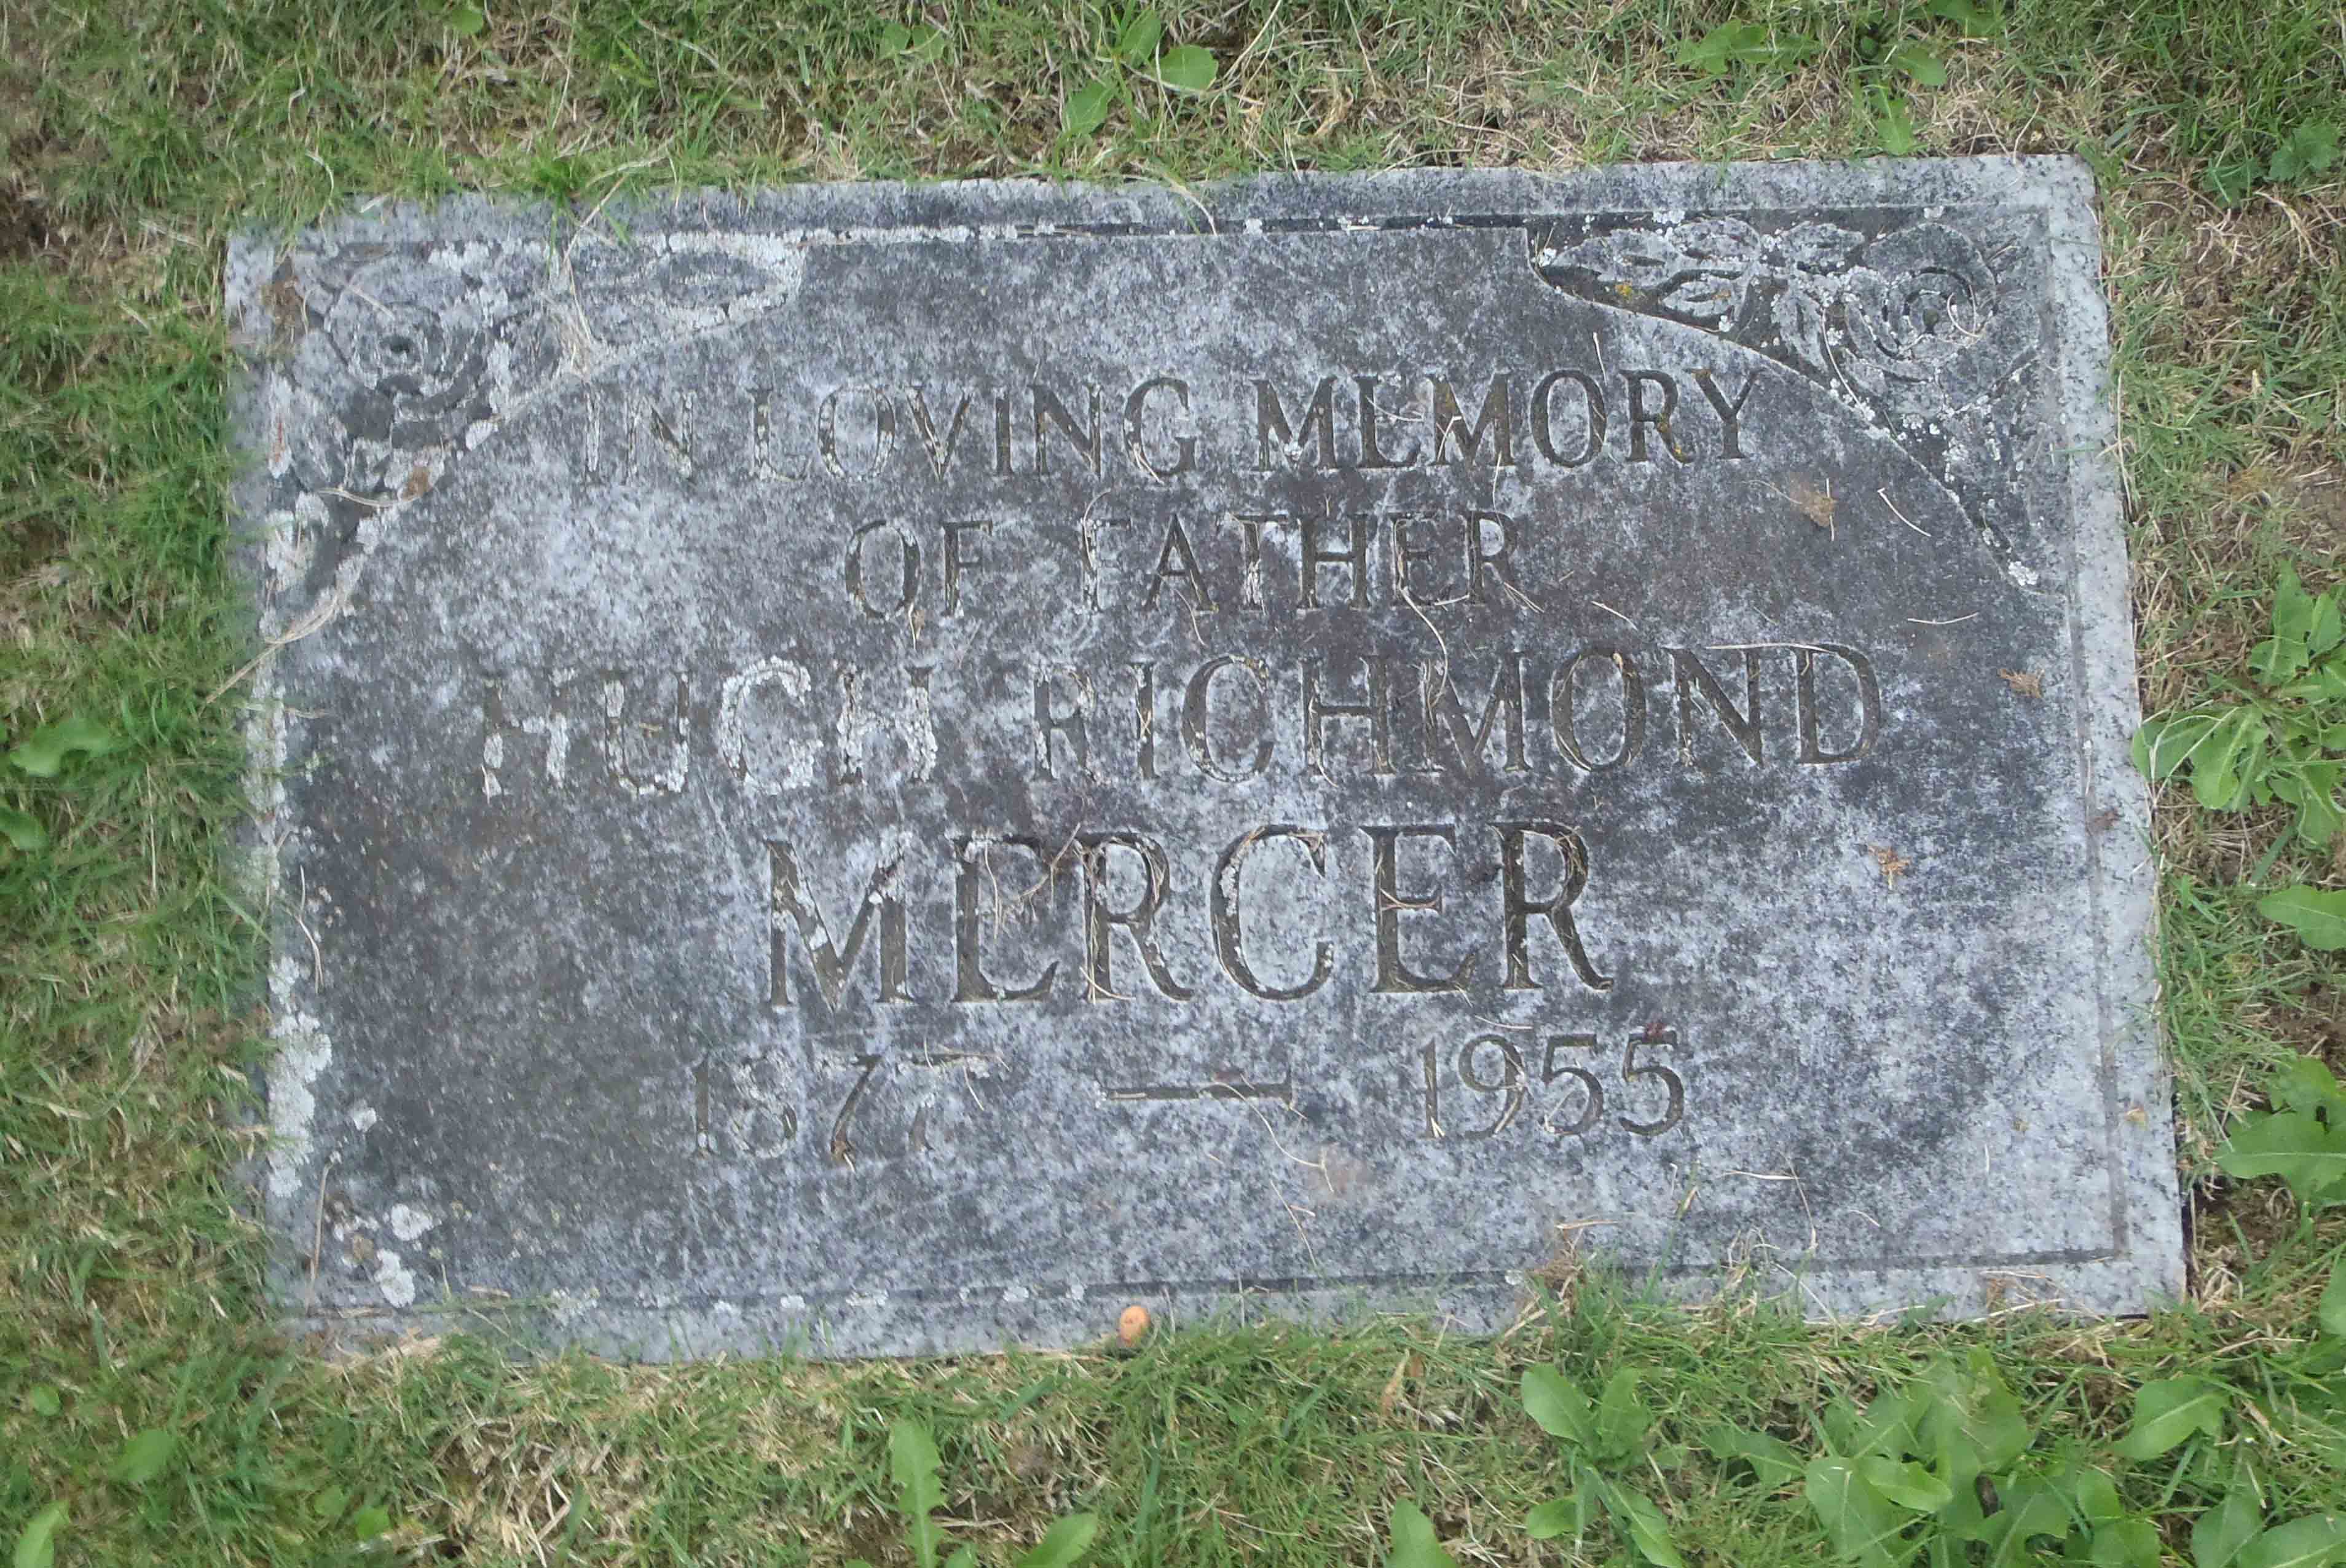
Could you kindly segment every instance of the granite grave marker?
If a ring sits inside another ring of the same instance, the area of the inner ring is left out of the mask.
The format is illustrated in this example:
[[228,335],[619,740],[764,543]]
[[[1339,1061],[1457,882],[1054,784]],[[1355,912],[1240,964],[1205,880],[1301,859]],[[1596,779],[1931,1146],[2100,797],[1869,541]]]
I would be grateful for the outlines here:
[[258,879],[271,912],[274,1149],[258,1179],[291,1315],[379,1329],[494,1319],[526,1334],[651,1357],[797,1344],[839,1355],[1074,1342],[1106,1334],[1129,1301],[1175,1314],[1430,1307],[1471,1328],[1504,1323],[1550,1265],[1596,1252],[1689,1291],[1738,1273],[1827,1310],[2139,1309],[2180,1283],[2170,1122],[2150,1026],[2144,793],[2124,754],[2137,714],[2090,179],[2067,160],[1262,178],[1198,193],[1005,184],[814,188],[575,215],[476,199],[370,210],[229,258],[261,662],[250,690]]

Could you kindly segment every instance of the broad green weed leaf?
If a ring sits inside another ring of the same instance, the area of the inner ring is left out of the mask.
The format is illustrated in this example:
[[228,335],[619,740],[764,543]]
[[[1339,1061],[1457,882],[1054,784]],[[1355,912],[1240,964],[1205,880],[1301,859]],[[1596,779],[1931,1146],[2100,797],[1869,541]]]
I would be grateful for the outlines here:
[[2303,1518],[2262,1532],[2244,1546],[2234,1562],[2235,1568],[2326,1568],[2346,1558],[2346,1515],[2325,1513]]
[[2346,1198],[2346,1128],[2319,1121],[2310,1110],[2293,1110],[2246,1118],[2217,1157],[2219,1168],[2235,1176],[2280,1176],[2301,1202],[2312,1207]]
[[1096,130],[1105,122],[1113,105],[1114,83],[1103,78],[1076,89],[1068,95],[1063,105],[1063,124],[1067,133],[1076,136],[1086,136]]
[[1578,1489],[1534,1508],[1526,1517],[1525,1532],[1535,1539],[1579,1538],[1586,1535],[1594,1520],[1596,1510],[1586,1494]]
[[941,28],[928,23],[918,23],[910,27],[908,44],[905,53],[911,57],[924,63],[933,62],[942,57],[949,46],[949,36]]
[[1979,4],[1976,0],[1932,0],[1926,9],[1928,14],[1957,24],[1967,37],[1990,36],[2001,27],[2001,16],[1997,7]]
[[2116,1445],[2118,1452],[2137,1462],[2164,1455],[2198,1431],[2215,1442],[2222,1439],[2225,1415],[2233,1399],[2229,1388],[2205,1378],[2188,1377],[2147,1383],[2136,1393],[2134,1422],[2127,1435]]
[[910,47],[912,37],[910,29],[902,22],[889,21],[882,25],[880,35],[880,48],[882,56],[892,56],[903,53]]
[[1405,1499],[1396,1502],[1389,1517],[1389,1543],[1385,1568],[1459,1568],[1454,1558],[1443,1548],[1431,1521],[1413,1501]]
[[1801,1479],[1803,1463],[1790,1445],[1772,1436],[1722,1424],[1711,1428],[1705,1440],[1711,1451],[1721,1460],[1739,1460],[1749,1465],[1764,1489],[1773,1492]]
[[2314,600],[2306,591],[2293,565],[2284,564],[2277,584],[2270,622],[2275,640],[2284,643],[2304,644],[2312,627],[2314,617]]
[[2305,885],[2295,885],[2270,894],[2259,901],[2257,909],[2263,917],[2294,928],[2306,946],[2321,951],[2346,951],[2346,891],[2326,891]]
[[2074,1512],[2088,1525],[2096,1526],[2116,1522],[2127,1516],[2113,1480],[2104,1470],[2073,1462],[2046,1479]]
[[1795,66],[1818,51],[1819,46],[1813,38],[1793,33],[1779,36],[1765,26],[1755,23],[1727,23],[1714,28],[1698,40],[1680,44],[1675,53],[1677,60],[1713,76],[1724,75],[1735,65]]
[[2341,614],[2337,590],[2333,589],[2321,595],[2314,601],[2305,636],[2309,658],[2319,659],[2346,638],[2346,615]]
[[2322,1332],[2333,1337],[2346,1339],[2346,1250],[2341,1250],[2332,1268],[2317,1311],[2317,1320]]
[[1838,1454],[1854,1452],[1858,1417],[1857,1412],[1845,1398],[1837,1395],[1827,1400],[1819,1417],[1827,1451]]
[[460,37],[475,37],[483,32],[486,24],[485,14],[477,7],[459,6],[448,13],[448,25],[451,31]]
[[2212,163],[2205,173],[2210,191],[2226,206],[2236,206],[2245,199],[2259,174],[2261,165],[2254,158],[2233,158]]
[[1118,37],[1115,46],[1117,56],[1133,66],[1145,66],[1153,56],[1162,35],[1162,21],[1158,13],[1151,9],[1143,11],[1134,17]]
[[1670,1540],[1667,1522],[1656,1504],[1639,1492],[1620,1484],[1606,1485],[1603,1494],[1605,1504],[1643,1557],[1658,1568],[1685,1568],[1685,1563]]
[[1525,1369],[1522,1383],[1522,1396],[1526,1413],[1546,1432],[1576,1448],[1594,1449],[1595,1431],[1588,1400],[1556,1367],[1535,1366]]
[[52,1502],[33,1516],[19,1534],[12,1559],[13,1568],[49,1568],[55,1560],[56,1537],[67,1518],[66,1503],[60,1500]]
[[1637,1394],[1637,1374],[1636,1369],[1624,1366],[1609,1379],[1600,1396],[1596,1421],[1599,1457],[1609,1459],[1627,1457],[1637,1451],[1653,1423],[1653,1414]]
[[1999,1470],[2015,1461],[2030,1446],[2031,1431],[2020,1404],[1984,1351],[1974,1351],[1970,1359],[1970,1375],[1962,1406],[1963,1431],[1977,1449],[1982,1469]]
[[349,1506],[350,1498],[346,1490],[339,1486],[329,1486],[311,1498],[310,1508],[311,1517],[322,1523],[330,1523],[340,1518]]
[[980,1561],[975,1546],[965,1543],[956,1549],[945,1562],[944,1568],[979,1568]]
[[1714,76],[1724,75],[1731,65],[1765,47],[1767,39],[1766,30],[1758,25],[1747,23],[1727,23],[1714,28],[1699,39],[1682,42],[1674,53],[1678,62]]
[[2031,1432],[2018,1402],[1984,1353],[1975,1353],[1966,1360],[1946,1360],[1934,1367],[1922,1382],[1922,1416],[1918,1424],[1923,1451],[1941,1456],[1941,1476],[1960,1491],[1983,1471],[2001,1471],[2029,1447]]
[[120,1450],[107,1472],[115,1481],[134,1486],[144,1486],[160,1475],[176,1451],[177,1441],[174,1433],[163,1429],[147,1429],[128,1439]]
[[[2285,565],[2277,583],[2271,617],[2272,636],[2252,648],[2249,662],[2251,670],[2268,688],[2293,680],[2311,660],[2335,643],[2336,605],[2330,595],[2318,600],[2305,591],[2293,567]],[[2327,637],[2317,646],[2317,636]]]
[[2240,1551],[2262,1529],[2262,1512],[2252,1475],[2244,1461],[2238,1464],[2221,1503],[2202,1512],[2194,1522],[2191,1543],[2195,1568],[2231,1568]]
[[2336,795],[2341,771],[2339,763],[2307,761],[2275,769],[2269,778],[2273,795],[2297,807],[2295,828],[2300,840],[2315,849],[2325,848],[2342,822]]
[[2040,1537],[2060,1538],[2067,1533],[2071,1521],[2069,1508],[2054,1488],[2040,1479],[2024,1476],[2013,1478],[1998,1488],[2002,1506],[1974,1532],[1974,1536],[1990,1546],[1990,1562],[1996,1568],[2031,1561],[2028,1541]]
[[2086,1559],[2098,1568],[2159,1568],[2162,1541],[2155,1525],[2147,1519],[2137,1517],[2113,1520],[2096,1526],[2091,1534]]
[[921,1568],[935,1568],[942,1532],[931,1516],[944,1501],[937,1477],[941,1461],[927,1429],[913,1421],[900,1420],[892,1425],[889,1443],[891,1477],[898,1491],[900,1511],[906,1515],[908,1538]]
[[2211,728],[2204,744],[2191,756],[2191,780],[2195,799],[2204,809],[2236,810],[2244,803],[2245,781],[2251,777],[2265,747],[2266,732],[2253,709],[2237,707]]
[[1865,98],[1870,118],[1882,148],[1894,158],[1911,155],[1919,144],[1918,135],[1903,96],[1893,88],[1874,86],[1866,88]]
[[1985,1513],[1977,1483],[1981,1471],[1977,1449],[1954,1420],[1933,1424],[1935,1460],[1933,1471],[1950,1488],[1951,1499],[1934,1515],[1942,1535],[1961,1535],[1973,1531],[1984,1522]]
[[8,753],[9,759],[19,770],[41,779],[57,776],[68,756],[78,753],[93,758],[106,755],[118,748],[120,741],[101,727],[79,716],[72,716],[35,731]]
[[1200,93],[1210,87],[1219,72],[1218,64],[1209,50],[1195,46],[1182,46],[1166,52],[1158,63],[1158,78],[1170,87]]
[[1858,1471],[1856,1461],[1823,1455],[1809,1463],[1804,1479],[1804,1495],[1840,1556],[1868,1568],[1891,1568],[1906,1561],[1912,1548],[1901,1533],[1913,1518],[1884,1499]]
[[35,1413],[46,1419],[54,1419],[61,1413],[62,1402],[59,1391],[53,1384],[40,1384],[30,1390],[26,1396],[26,1403]]
[[1077,1561],[1090,1546],[1098,1531],[1097,1516],[1085,1512],[1056,1521],[1035,1547],[1015,1559],[1015,1568],[1067,1568]]
[[1920,1464],[1879,1455],[1866,1455],[1856,1461],[1862,1478],[1890,1502],[1918,1512],[1934,1513],[1953,1500],[1952,1488]]
[[2338,126],[2325,121],[2299,126],[2276,149],[2269,163],[2270,177],[2276,181],[2295,180],[2325,172],[2338,160],[2341,135]]
[[1888,57],[1889,64],[1903,72],[1922,87],[1944,87],[1949,79],[1944,64],[1932,52],[1915,44],[1905,44],[1893,50]]
[[2134,743],[2135,759],[2138,769],[2152,780],[2164,780],[2171,777],[2209,741],[2221,716],[2204,713],[2188,713],[2168,718],[2150,720],[2138,730]]
[[1855,1422],[1849,1433],[1849,1449],[1851,1453],[1899,1457],[1912,1451],[1916,1446],[1918,1423],[1924,1410],[1920,1390],[1888,1390],[1876,1396]]
[[28,812],[9,809],[0,809],[0,836],[5,836],[16,850],[29,852],[44,847],[47,841],[46,832],[36,819]]
[[352,1539],[362,1544],[388,1532],[393,1525],[388,1509],[381,1505],[371,1505],[358,1511],[352,1518],[350,1524]]
[[2320,1058],[2300,1054],[2275,1071],[2268,1081],[2265,1091],[2275,1104],[2290,1109],[2306,1111],[2331,1110],[2332,1123],[2346,1119],[2346,1090]]

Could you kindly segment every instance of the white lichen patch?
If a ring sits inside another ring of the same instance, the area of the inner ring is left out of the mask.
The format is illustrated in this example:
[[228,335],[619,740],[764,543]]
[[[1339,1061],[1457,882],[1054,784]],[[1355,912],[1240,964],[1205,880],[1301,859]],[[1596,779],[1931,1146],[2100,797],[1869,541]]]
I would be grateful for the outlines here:
[[268,1179],[272,1196],[281,1199],[294,1196],[303,1186],[304,1174],[313,1153],[312,1124],[317,1109],[312,1086],[332,1056],[332,1044],[318,1018],[292,1007],[290,1001],[299,971],[290,956],[280,956],[272,969],[271,992],[279,1020],[271,1034],[277,1047],[270,1074],[270,1104],[272,1130],[279,1143]]
[[414,1241],[437,1223],[432,1216],[407,1204],[393,1204],[387,1217],[393,1232],[402,1241]]
[[372,1280],[387,1303],[396,1308],[413,1305],[417,1294],[416,1282],[412,1273],[405,1268],[398,1252],[386,1248],[377,1251]]

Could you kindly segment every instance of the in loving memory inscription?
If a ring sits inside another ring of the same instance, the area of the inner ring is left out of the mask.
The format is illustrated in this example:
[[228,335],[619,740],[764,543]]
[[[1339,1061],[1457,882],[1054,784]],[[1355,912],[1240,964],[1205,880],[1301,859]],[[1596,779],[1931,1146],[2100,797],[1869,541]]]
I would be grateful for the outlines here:
[[275,1147],[258,1176],[289,1309],[312,1319],[395,1329],[457,1312],[606,1349],[670,1356],[791,1343],[842,1355],[1085,1339],[1135,1298],[1182,1312],[1424,1307],[1489,1327],[1575,1248],[1692,1289],[1739,1270],[1829,1311],[2055,1299],[2086,1311],[2137,1308],[2179,1279],[2170,1135],[2147,1024],[2142,794],[2123,763],[2134,705],[2088,182],[2057,159],[1264,181],[1186,197],[1023,186],[852,187],[671,201],[590,225],[481,201],[368,215],[230,255],[261,664],[251,692],[257,873],[272,911]]

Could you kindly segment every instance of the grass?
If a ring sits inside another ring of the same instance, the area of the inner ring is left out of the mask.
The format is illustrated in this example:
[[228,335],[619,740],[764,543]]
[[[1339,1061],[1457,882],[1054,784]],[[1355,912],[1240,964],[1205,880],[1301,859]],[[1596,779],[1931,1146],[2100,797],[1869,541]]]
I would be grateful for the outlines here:
[[[2162,1010],[2178,1064],[2179,1141],[2194,1201],[2193,1298],[2143,1322],[2076,1327],[2025,1314],[1957,1329],[1874,1331],[1804,1324],[1746,1298],[1680,1314],[1596,1278],[1495,1344],[1385,1320],[1334,1334],[1211,1329],[1154,1339],[1137,1354],[1024,1355],[926,1365],[524,1363],[460,1339],[333,1363],[270,1333],[234,1170],[253,1142],[258,932],[218,867],[241,807],[235,705],[206,701],[246,655],[224,555],[226,356],[216,315],[222,235],[232,223],[298,223],[358,196],[493,188],[593,203],[617,188],[874,176],[1064,175],[1192,181],[1258,168],[1866,155],[1889,135],[1858,88],[1872,10],[1781,3],[1736,8],[1821,45],[1800,67],[1704,78],[1672,52],[1731,15],[1724,4],[1620,0],[1565,11],[1520,0],[1303,0],[1166,7],[1168,39],[1214,49],[1224,77],[1204,96],[1139,84],[1095,137],[1061,135],[1062,98],[1103,69],[1112,21],[1068,0],[931,7],[952,44],[934,62],[882,53],[882,8],[727,0],[490,5],[477,33],[459,33],[461,5],[0,1],[0,724],[10,737],[72,712],[97,717],[128,743],[52,780],[0,780],[0,804],[39,816],[51,847],[0,855],[0,1545],[52,1499],[68,1504],[56,1561],[72,1563],[903,1562],[882,1509],[888,1422],[914,1414],[936,1427],[960,1534],[1030,1542],[1055,1511],[1099,1510],[1102,1563],[1371,1563],[1392,1501],[1417,1498],[1464,1563],[1580,1561],[1520,1530],[1561,1471],[1513,1395],[1523,1365],[1555,1358],[1588,1384],[1633,1363],[1663,1418],[1647,1486],[1692,1562],[1814,1562],[1827,1548],[1805,1505],[1722,1466],[1698,1439],[1719,1419],[1775,1431],[1807,1451],[1824,1403],[1895,1384],[1950,1347],[1984,1349],[2047,1441],[2105,1457],[2145,1381],[2190,1370],[2239,1390],[2223,1453],[2251,1455],[2276,1520],[2346,1494],[2346,1391],[2313,1333],[2313,1302],[2346,1225],[2306,1220],[2276,1183],[2229,1184],[2209,1162],[2273,1064],[2303,1050],[2346,1064],[2346,986],[2338,966],[2256,920],[2246,887],[2283,823],[2196,814],[2182,791],[2160,803]],[[2346,541],[2346,181],[2341,172],[2215,199],[2303,124],[2346,124],[2346,29],[2334,5],[2238,0],[2034,0],[1994,36],[1968,41],[1911,5],[1895,25],[1946,58],[1948,82],[1908,96],[1919,152],[2081,151],[2102,176],[2146,704],[2189,702],[2240,666],[2280,561],[2326,585]],[[2190,1450],[2118,1471],[2179,1562],[2212,1473]],[[125,1440],[154,1427],[178,1435],[163,1473],[141,1486],[107,1476]],[[2268,879],[2341,880],[2285,847]],[[394,1525],[372,1550],[348,1544],[370,1503]]]

